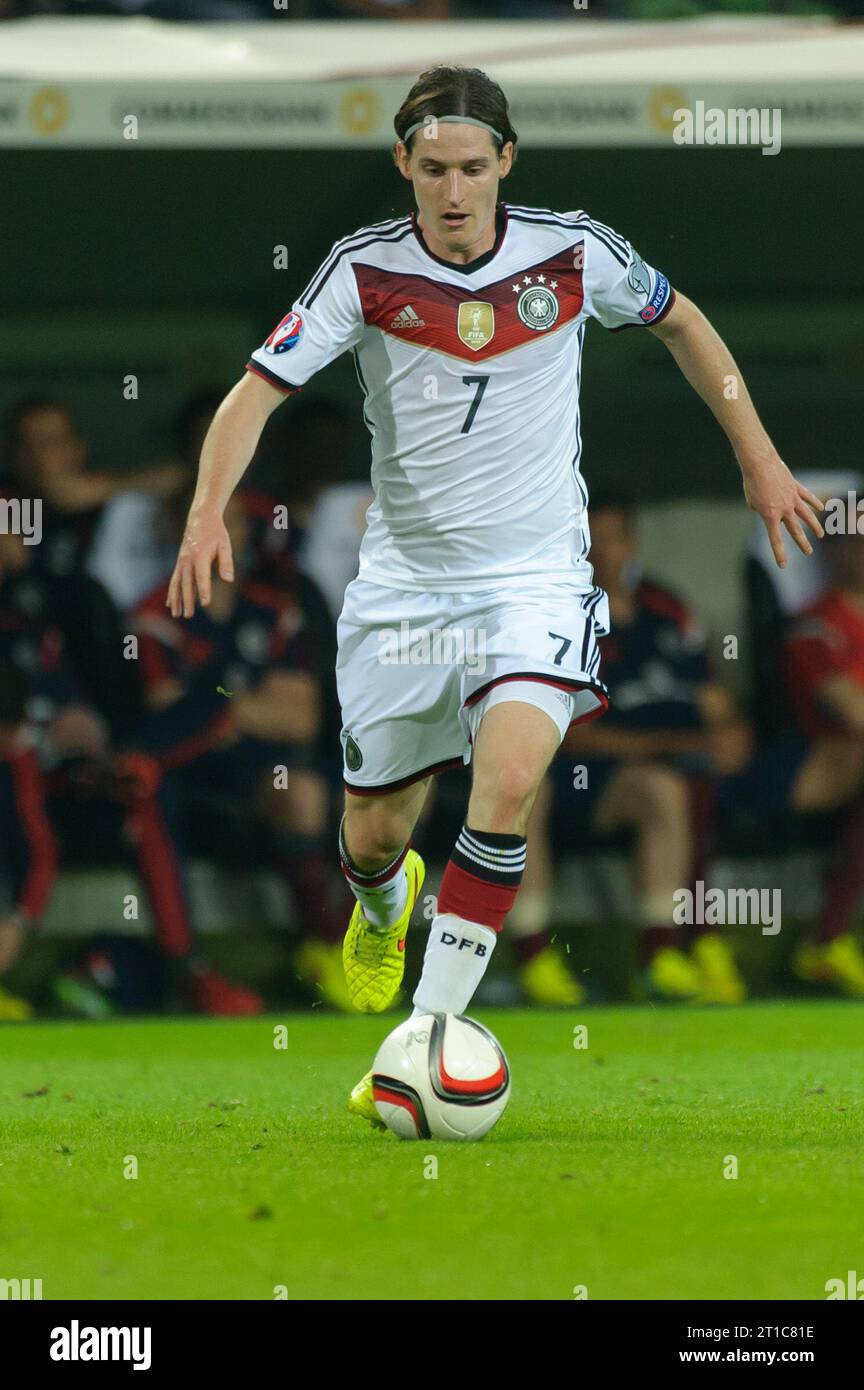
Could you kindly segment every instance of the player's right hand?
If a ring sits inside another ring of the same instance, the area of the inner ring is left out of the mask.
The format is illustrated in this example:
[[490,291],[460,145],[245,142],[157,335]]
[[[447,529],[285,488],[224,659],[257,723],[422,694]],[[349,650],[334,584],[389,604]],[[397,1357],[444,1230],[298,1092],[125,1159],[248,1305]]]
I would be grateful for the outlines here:
[[188,519],[177,562],[169,586],[166,604],[174,618],[190,617],[195,613],[196,597],[205,608],[211,599],[211,577],[213,565],[217,564],[219,577],[228,583],[234,580],[234,571],[231,542],[222,517],[217,511],[192,508]]

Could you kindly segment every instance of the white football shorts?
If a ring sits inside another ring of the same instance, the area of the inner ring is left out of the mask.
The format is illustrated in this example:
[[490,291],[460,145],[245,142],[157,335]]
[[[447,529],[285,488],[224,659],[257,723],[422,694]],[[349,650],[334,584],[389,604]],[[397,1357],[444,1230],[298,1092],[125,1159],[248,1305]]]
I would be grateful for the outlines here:
[[603,589],[539,577],[516,588],[452,593],[409,592],[357,578],[348,585],[337,627],[338,648],[336,675],[343,725],[341,733],[344,784],[357,795],[394,791],[431,774],[469,762],[481,715],[493,704],[517,698],[545,710],[558,726],[562,740],[570,724],[598,716],[607,708],[607,690],[599,678],[600,654],[597,638],[609,631],[608,601]]

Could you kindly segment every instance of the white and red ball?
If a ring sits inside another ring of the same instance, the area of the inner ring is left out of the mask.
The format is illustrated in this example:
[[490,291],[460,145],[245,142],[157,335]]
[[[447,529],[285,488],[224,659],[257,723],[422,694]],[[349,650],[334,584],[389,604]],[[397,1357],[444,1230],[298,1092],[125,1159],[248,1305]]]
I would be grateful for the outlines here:
[[506,1109],[510,1093],[510,1070],[504,1052],[491,1032],[473,1019],[453,1014],[432,1014],[413,1017],[400,1024],[382,1043],[373,1063],[373,1093],[377,1111],[389,1129],[402,1138],[478,1140],[492,1128]]

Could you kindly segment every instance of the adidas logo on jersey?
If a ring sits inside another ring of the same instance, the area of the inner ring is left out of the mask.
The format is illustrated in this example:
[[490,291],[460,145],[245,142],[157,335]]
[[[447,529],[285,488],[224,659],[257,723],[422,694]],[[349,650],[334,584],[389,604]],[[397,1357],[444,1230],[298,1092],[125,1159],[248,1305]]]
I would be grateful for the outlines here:
[[414,310],[412,305],[409,304],[402,309],[399,314],[395,316],[391,322],[391,328],[396,329],[400,328],[405,329],[425,327],[425,321],[418,316]]

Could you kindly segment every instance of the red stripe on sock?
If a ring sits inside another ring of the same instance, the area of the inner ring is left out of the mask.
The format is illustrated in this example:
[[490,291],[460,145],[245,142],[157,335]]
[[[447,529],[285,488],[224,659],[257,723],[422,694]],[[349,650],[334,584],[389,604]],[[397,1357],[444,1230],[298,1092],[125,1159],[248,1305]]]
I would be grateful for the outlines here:
[[497,933],[502,930],[505,918],[512,907],[519,889],[518,883],[512,887],[490,883],[477,877],[454,863],[451,858],[445,868],[438,897],[438,914],[455,914],[466,920],[487,926]]

